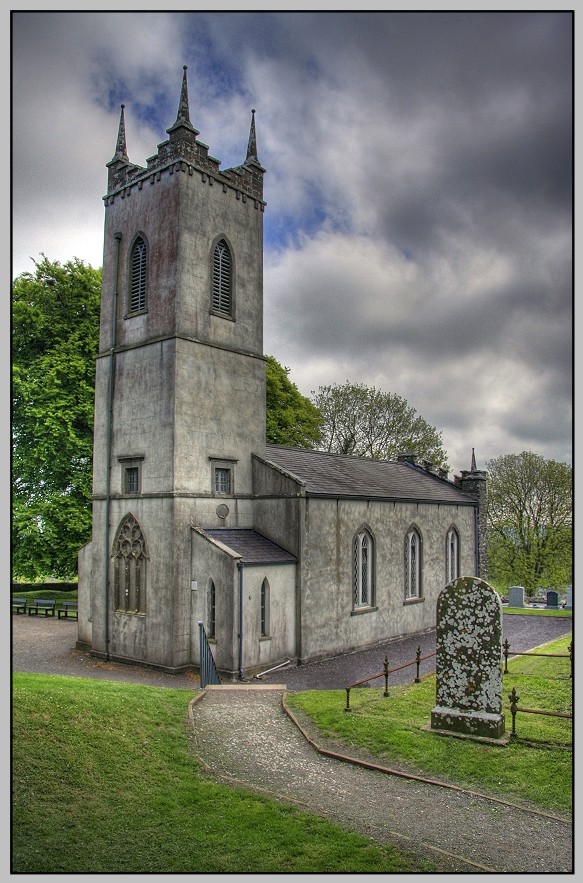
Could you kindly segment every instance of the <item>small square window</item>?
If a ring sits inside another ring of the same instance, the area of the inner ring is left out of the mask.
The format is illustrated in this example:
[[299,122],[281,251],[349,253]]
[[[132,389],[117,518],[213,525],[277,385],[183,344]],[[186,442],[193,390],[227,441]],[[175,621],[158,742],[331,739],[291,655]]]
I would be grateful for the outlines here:
[[131,467],[126,467],[125,472],[125,492],[128,494],[135,494],[139,493],[139,469],[136,465]]
[[211,493],[218,496],[233,496],[235,492],[236,478],[235,473],[236,459],[217,457],[212,456],[208,458],[211,462]]
[[215,467],[214,474],[214,485],[215,493],[222,494],[231,494],[231,469],[223,467]]
[[142,455],[131,456],[125,455],[118,457],[121,466],[121,493],[128,495],[137,495],[141,494],[142,462],[144,458]]

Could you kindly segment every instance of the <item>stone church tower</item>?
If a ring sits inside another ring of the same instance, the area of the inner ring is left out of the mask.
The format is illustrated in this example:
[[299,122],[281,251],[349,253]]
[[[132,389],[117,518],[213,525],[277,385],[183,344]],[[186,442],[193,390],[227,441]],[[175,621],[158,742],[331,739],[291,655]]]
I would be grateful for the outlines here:
[[263,355],[263,173],[257,155],[254,110],[245,161],[240,166],[221,171],[190,119],[185,66],[176,121],[144,168],[131,163],[127,155],[123,104],[115,155],[108,164],[99,352],[96,373],[93,495],[93,539],[79,554],[79,644],[106,658],[145,661],[173,672],[191,664],[192,627],[191,528],[252,528],[252,454],[265,455],[265,361]]

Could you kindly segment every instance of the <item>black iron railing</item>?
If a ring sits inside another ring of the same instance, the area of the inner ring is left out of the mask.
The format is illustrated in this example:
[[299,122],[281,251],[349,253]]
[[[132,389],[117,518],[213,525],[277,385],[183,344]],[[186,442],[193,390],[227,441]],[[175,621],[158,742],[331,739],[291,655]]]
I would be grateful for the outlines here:
[[522,707],[518,705],[520,698],[516,693],[514,686],[508,697],[510,701],[510,708],[512,719],[512,725],[510,739],[515,740],[518,738],[516,732],[516,715],[518,712],[556,717],[571,720],[572,722],[572,714],[560,712],[554,712],[545,710]]
[[408,667],[412,665],[416,665],[416,675],[414,680],[415,684],[420,682],[420,677],[419,673],[421,661],[428,659],[436,655],[434,651],[422,657],[420,648],[418,646],[415,659],[393,668],[389,669],[388,657],[385,655],[383,671],[357,681],[346,687],[346,702],[345,711],[350,711],[350,690],[354,687],[360,686],[372,680],[378,679],[380,677],[384,677],[385,685],[383,696],[388,698],[388,679],[390,674]]
[[504,673],[508,675],[508,659],[509,655],[516,656],[520,655],[527,656],[538,656],[560,658],[570,658],[570,677],[573,678],[573,642],[572,640],[568,648],[569,653],[563,654],[544,653],[531,651],[520,651],[510,650],[510,646],[507,638],[503,644],[504,668]]

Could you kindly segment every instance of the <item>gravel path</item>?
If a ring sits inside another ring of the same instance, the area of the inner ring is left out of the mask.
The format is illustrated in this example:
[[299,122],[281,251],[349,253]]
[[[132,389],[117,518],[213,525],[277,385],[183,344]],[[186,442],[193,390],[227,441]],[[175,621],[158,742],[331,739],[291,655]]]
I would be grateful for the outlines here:
[[[319,754],[285,711],[285,691],[308,689],[336,689],[380,671],[386,654],[391,668],[413,660],[418,645],[424,655],[435,650],[435,632],[431,632],[322,662],[282,669],[243,685],[225,685],[202,692],[190,703],[195,747],[210,777],[257,790],[325,817],[350,830],[357,831],[380,842],[388,842],[434,862],[439,872],[573,873],[572,823],[488,800],[468,792],[457,791],[364,768]],[[72,621],[12,615],[12,670],[87,677],[199,691],[199,678],[191,673],[172,675],[138,666],[97,660],[86,651],[76,650],[77,624]],[[532,649],[572,630],[572,619],[510,615],[504,617],[504,636],[515,651]],[[416,673],[413,666],[391,675],[390,684],[410,682]],[[322,748],[342,753],[346,748],[326,742],[311,730],[309,734]],[[434,670],[434,659],[422,663],[421,675]],[[308,722],[294,714],[303,728],[309,730]],[[361,752],[360,760],[375,761]]]
[[571,823],[485,799],[471,793],[452,790],[364,768],[319,754],[287,715],[282,704],[286,688],[274,684],[270,687],[251,686],[209,687],[191,706],[195,749],[207,771],[215,779],[258,790],[277,799],[288,801],[380,842],[392,844],[432,860],[440,872],[570,873],[572,869]]

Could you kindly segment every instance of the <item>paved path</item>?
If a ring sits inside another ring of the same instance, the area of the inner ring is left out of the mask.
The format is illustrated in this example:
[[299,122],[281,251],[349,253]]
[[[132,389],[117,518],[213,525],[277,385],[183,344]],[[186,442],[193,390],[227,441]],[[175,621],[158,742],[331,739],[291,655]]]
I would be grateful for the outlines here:
[[550,815],[540,815],[464,791],[458,791],[365,768],[319,754],[284,710],[285,687],[281,685],[210,687],[190,706],[195,749],[209,775],[216,779],[254,789],[327,818],[344,827],[384,843],[388,842],[434,861],[440,872],[568,873],[572,871],[572,849],[571,822]]
[[[390,669],[396,668],[415,659],[417,647],[421,648],[422,657],[435,652],[436,634],[434,629],[424,634],[390,640],[372,648],[296,667],[285,667],[263,676],[261,683],[284,683],[289,691],[315,689],[341,689],[358,680],[383,671],[383,663],[386,654]],[[571,632],[573,620],[569,617],[549,617],[515,614],[503,615],[503,640],[508,639],[511,652],[527,651]],[[415,666],[402,669],[390,675],[390,685],[412,683],[415,674]],[[435,657],[430,656],[420,665],[420,676],[435,672]],[[372,682],[374,686],[382,685],[381,681]]]

